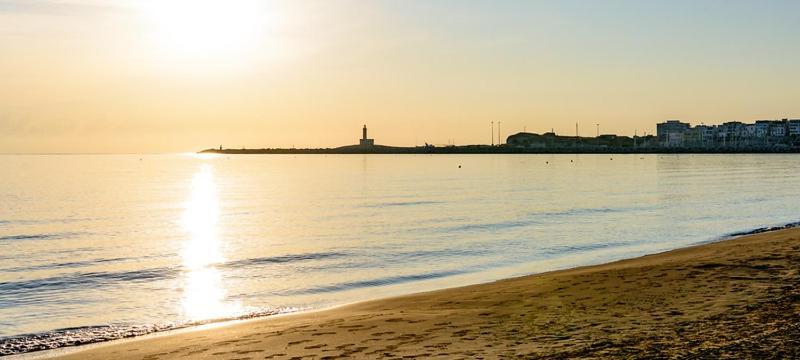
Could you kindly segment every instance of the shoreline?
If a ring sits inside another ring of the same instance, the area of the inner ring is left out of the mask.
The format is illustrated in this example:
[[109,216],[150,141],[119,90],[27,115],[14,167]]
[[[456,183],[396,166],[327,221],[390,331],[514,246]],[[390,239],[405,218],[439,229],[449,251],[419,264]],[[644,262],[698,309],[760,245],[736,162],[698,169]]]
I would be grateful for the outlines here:
[[[740,237],[800,227],[800,220],[776,225],[765,226],[729,233],[682,247],[627,257],[622,257],[605,262],[551,268],[547,270],[522,274],[508,274],[504,277],[435,289],[418,292],[403,293],[386,297],[378,297],[325,306],[318,308],[284,308],[239,315],[227,318],[211,319],[194,322],[153,324],[122,326],[114,326],[102,325],[52,330],[47,332],[11,336],[4,338],[6,342],[19,339],[19,345],[33,338],[43,348],[9,354],[0,353],[0,357],[9,356],[13,359],[35,359],[51,353],[56,354],[71,353],[82,349],[152,337],[164,336],[211,327],[225,326],[244,322],[264,320],[283,316],[313,313],[371,301],[377,301],[433,291],[441,291],[463,287],[481,285],[504,280],[545,274],[557,271],[565,271],[590,266],[597,266],[681,249],[735,239]],[[100,336],[104,339],[83,338],[81,332],[88,331],[108,329]],[[67,344],[58,344],[65,339],[69,339]]]
[[[193,350],[207,349],[194,355],[216,357],[232,357],[236,352],[221,351],[232,348],[244,348],[254,354],[265,354],[277,348],[284,349],[270,354],[300,355],[321,356],[334,352],[343,353],[359,349],[364,346],[337,348],[348,344],[371,343],[393,355],[408,354],[431,349],[424,344],[428,341],[460,338],[455,341],[442,341],[438,343],[444,349],[461,349],[456,352],[446,352],[447,356],[465,356],[469,353],[493,356],[508,355],[509,348],[483,342],[491,335],[496,338],[497,330],[509,327],[490,321],[496,313],[511,311],[515,317],[527,317],[531,313],[522,308],[507,305],[521,300],[507,297],[535,291],[530,285],[542,281],[546,283],[565,277],[575,280],[588,274],[606,273],[604,279],[609,281],[607,272],[624,272],[636,267],[660,265],[676,257],[695,257],[720,248],[734,248],[744,243],[749,253],[770,250],[768,246],[757,246],[759,242],[766,241],[775,246],[792,246],[792,250],[800,249],[800,223],[791,223],[782,227],[755,229],[744,235],[734,234],[716,241],[604,264],[558,270],[481,284],[358,302],[322,309],[229,322],[211,324],[211,329],[194,327],[80,347],[72,347],[24,354],[32,357],[55,356],[66,359],[115,357],[140,358],[150,354],[136,345],[146,343],[146,348],[172,351],[156,351],[150,355],[162,353],[158,358],[173,358]],[[565,319],[580,320],[574,309],[567,311],[560,307],[539,309],[539,313],[552,315],[556,323]],[[569,348],[570,344],[562,343],[573,336],[564,339],[548,338],[528,354],[547,355],[554,344]],[[454,306],[473,294],[482,294],[481,300],[492,303],[477,310],[468,306]],[[723,256],[717,260],[712,257],[698,264],[684,264],[712,272],[721,267],[716,261],[733,260]],[[643,282],[657,284],[657,288],[681,287],[674,283],[663,283],[663,277],[638,274]],[[592,291],[583,291],[585,296],[576,299],[574,291],[561,296],[584,302],[596,301],[602,295]],[[749,293],[745,299],[735,299],[736,291],[716,293],[737,303],[757,297],[755,293]],[[683,309],[679,303],[668,317],[681,317],[699,309]],[[380,353],[369,354],[368,347],[349,355],[373,357],[384,355]],[[793,266],[779,265],[776,271],[795,271],[800,265],[793,262]],[[443,325],[443,319],[458,319],[460,324]],[[522,334],[527,327],[523,325],[521,329],[505,329],[511,333]],[[750,266],[757,271],[770,270],[768,265]],[[634,288],[624,292],[611,291],[610,295],[625,296]],[[361,334],[357,330],[368,327],[376,331]],[[750,307],[762,303],[764,299],[747,302]],[[687,280],[698,275],[684,270]],[[538,329],[545,333],[552,328],[551,324]],[[514,349],[528,342],[515,340]],[[704,302],[702,296],[687,303]],[[638,315],[635,322],[643,323],[642,314]],[[426,336],[417,333],[424,328],[428,329]],[[487,331],[474,334],[476,327]],[[539,300],[552,300],[550,296],[542,296]],[[603,308],[613,308],[615,304],[604,304]],[[177,346],[188,341],[192,346]],[[602,326],[604,320],[591,325]],[[550,289],[557,293],[564,288]],[[566,327],[560,332],[569,332],[570,328]],[[788,289],[795,292],[797,287],[792,286]],[[767,259],[779,260],[775,255]],[[505,345],[508,341],[494,341]],[[480,342],[489,347],[476,346]],[[536,295],[528,300],[535,302]],[[506,303],[503,307],[491,306]],[[718,311],[720,306],[710,306]],[[383,318],[382,323],[373,318]],[[584,311],[593,307],[583,306]],[[785,284],[777,287],[785,290]],[[452,328],[459,331],[446,332]],[[746,283],[748,278],[740,278]],[[785,261],[792,262],[788,256]]]

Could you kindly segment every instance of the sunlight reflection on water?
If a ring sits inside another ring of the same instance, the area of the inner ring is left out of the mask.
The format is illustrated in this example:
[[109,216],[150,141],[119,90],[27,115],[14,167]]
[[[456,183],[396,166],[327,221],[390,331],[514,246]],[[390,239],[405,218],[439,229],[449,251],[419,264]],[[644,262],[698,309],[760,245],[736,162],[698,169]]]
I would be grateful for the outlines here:
[[185,206],[185,210],[182,217],[182,226],[189,236],[181,253],[185,275],[183,287],[182,310],[187,318],[195,321],[229,316],[241,312],[241,304],[237,302],[230,302],[226,300],[227,292],[224,286],[223,276],[216,265],[225,262],[220,250],[220,240],[218,228],[219,212],[219,204],[216,185],[214,181],[213,168],[207,164],[203,164],[200,169],[194,176],[191,183],[191,195]]

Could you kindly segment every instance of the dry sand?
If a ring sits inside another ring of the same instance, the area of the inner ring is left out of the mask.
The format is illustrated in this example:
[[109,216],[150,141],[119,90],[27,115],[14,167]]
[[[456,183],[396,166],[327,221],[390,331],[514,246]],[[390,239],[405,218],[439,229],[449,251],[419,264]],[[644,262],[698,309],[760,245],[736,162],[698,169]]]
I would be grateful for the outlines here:
[[105,345],[66,355],[63,359],[167,359],[184,358],[270,359],[406,358],[423,357],[456,358],[645,358],[800,358],[800,228],[755,235],[596,266],[547,273],[484,284],[360,303],[334,309],[252,321],[225,326]]

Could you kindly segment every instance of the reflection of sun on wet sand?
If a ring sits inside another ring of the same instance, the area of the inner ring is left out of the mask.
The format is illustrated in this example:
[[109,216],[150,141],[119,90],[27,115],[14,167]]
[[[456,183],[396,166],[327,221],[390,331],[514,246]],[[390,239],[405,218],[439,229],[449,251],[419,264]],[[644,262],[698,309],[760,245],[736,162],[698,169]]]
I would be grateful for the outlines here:
[[332,359],[350,357],[387,358],[418,357],[469,358],[525,357],[538,356],[549,358],[596,357],[650,357],[657,356],[787,358],[800,356],[800,228],[742,237],[732,240],[602,265],[554,272],[478,285],[360,303],[330,310],[263,319],[214,328],[111,344],[67,355],[75,359],[137,358],[152,359],[191,358],[286,359],[295,358]]

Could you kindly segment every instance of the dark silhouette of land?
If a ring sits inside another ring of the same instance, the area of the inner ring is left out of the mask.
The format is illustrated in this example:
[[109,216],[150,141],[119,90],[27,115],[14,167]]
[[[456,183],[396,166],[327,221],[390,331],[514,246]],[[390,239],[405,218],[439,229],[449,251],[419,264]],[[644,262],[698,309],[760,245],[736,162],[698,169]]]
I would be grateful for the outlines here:
[[541,154],[564,153],[584,154],[601,153],[743,153],[800,153],[800,144],[794,143],[787,144],[719,146],[664,146],[657,137],[652,135],[635,137],[612,135],[602,135],[595,137],[562,136],[551,133],[537,134],[523,132],[509,136],[504,144],[498,146],[484,145],[436,146],[427,144],[423,146],[405,147],[378,145],[362,141],[360,145],[351,145],[333,148],[263,148],[259,149],[237,148],[214,148],[201,151],[201,153],[240,154]]

